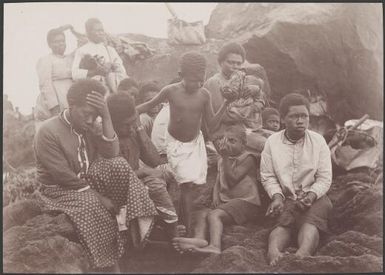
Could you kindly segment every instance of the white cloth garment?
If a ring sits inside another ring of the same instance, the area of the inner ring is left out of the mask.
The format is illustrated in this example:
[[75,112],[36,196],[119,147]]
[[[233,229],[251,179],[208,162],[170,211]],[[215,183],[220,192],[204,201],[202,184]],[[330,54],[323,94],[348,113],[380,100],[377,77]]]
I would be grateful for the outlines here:
[[200,132],[196,138],[190,142],[182,142],[176,139],[170,135],[168,131],[166,133],[167,155],[168,161],[173,172],[176,180],[179,184],[190,182],[201,185],[206,183],[207,169],[208,169],[206,148],[202,132]]

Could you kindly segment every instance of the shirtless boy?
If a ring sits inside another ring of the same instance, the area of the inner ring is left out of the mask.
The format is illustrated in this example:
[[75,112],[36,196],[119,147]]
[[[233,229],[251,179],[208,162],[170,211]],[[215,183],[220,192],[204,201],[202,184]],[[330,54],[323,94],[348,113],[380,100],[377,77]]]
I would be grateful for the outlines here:
[[202,88],[205,79],[206,61],[203,55],[195,52],[188,52],[181,57],[180,64],[180,74],[182,81],[165,87],[151,100],[136,107],[139,114],[143,113],[163,102],[168,101],[170,106],[170,121],[168,127],[168,133],[166,133],[167,153],[168,161],[175,175],[175,178],[181,186],[181,193],[180,202],[183,220],[189,234],[191,230],[190,225],[192,206],[196,191],[196,186],[205,184],[207,173],[207,156],[201,128],[202,118],[206,121],[210,129],[214,129],[219,123],[229,102],[225,100],[215,115],[213,111],[210,94],[206,89]]

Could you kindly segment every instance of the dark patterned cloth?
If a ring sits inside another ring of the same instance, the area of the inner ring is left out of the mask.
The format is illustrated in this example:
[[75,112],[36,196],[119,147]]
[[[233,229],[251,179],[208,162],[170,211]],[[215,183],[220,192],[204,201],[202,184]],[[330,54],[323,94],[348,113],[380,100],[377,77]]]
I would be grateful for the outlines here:
[[[90,260],[92,266],[100,268],[103,267],[113,266],[124,253],[124,246],[127,241],[129,235],[123,231],[119,233],[116,216],[108,212],[91,190],[81,192],[65,189],[57,185],[50,187],[43,186],[41,189],[41,198],[45,204],[45,210],[50,211],[59,211],[68,215],[74,226],[79,238],[80,242],[83,246]],[[143,243],[148,236],[152,228],[153,218],[150,225],[132,230],[132,226],[139,226],[142,218],[147,220],[157,214],[154,204],[149,197],[147,188],[142,184],[124,158],[119,157],[112,159],[97,159],[90,167],[87,177],[90,183],[91,188],[103,195],[111,199],[116,205],[120,206],[127,205],[127,210],[126,223],[131,233],[137,230],[140,240],[132,240],[132,243]],[[140,232],[144,227],[146,232]]]

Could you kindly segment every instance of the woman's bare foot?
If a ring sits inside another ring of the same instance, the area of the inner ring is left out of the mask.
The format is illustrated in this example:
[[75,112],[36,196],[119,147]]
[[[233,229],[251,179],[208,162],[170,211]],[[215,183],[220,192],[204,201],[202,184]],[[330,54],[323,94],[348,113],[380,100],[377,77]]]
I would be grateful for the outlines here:
[[187,238],[177,237],[172,239],[172,243],[175,249],[180,253],[186,252],[187,251],[191,251],[195,249],[196,248],[204,247],[208,245],[208,243],[206,240],[197,238]]
[[221,254],[221,250],[219,248],[212,245],[207,245],[209,246],[201,247],[196,247],[191,250],[194,252],[195,252],[203,254]]
[[271,266],[276,266],[278,262],[284,255],[289,254],[288,252],[283,253],[277,250],[275,251],[268,251],[268,255],[267,255],[270,267]]

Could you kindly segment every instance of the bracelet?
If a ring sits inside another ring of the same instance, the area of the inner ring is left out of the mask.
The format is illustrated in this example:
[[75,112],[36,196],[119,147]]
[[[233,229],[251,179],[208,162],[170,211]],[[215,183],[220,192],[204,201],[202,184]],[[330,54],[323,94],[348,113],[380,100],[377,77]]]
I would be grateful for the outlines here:
[[88,184],[88,186],[78,189],[77,192],[82,192],[91,188],[90,187]]
[[117,136],[115,132],[113,138],[108,138],[103,135],[105,134],[102,135],[102,139],[107,142],[112,142],[116,140],[117,140]]

